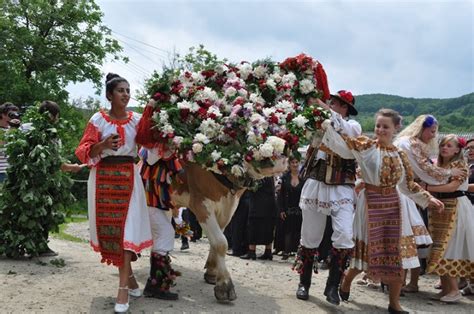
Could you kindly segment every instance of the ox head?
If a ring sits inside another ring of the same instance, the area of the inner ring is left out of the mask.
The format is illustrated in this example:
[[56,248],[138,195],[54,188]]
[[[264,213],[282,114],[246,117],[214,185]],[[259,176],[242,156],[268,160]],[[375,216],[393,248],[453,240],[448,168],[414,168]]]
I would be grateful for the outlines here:
[[270,167],[256,168],[250,163],[244,161],[244,167],[245,171],[252,179],[257,180],[263,179],[265,177],[269,177],[282,172],[286,171],[288,168],[288,158],[283,156],[274,161],[274,165]]

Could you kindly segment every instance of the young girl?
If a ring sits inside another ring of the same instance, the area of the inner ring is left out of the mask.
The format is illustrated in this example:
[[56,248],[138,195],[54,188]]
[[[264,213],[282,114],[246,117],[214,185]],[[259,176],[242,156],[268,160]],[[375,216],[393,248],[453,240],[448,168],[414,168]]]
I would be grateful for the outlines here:
[[109,111],[102,110],[91,117],[80,143],[76,150],[76,154],[82,163],[87,163],[91,168],[88,183],[88,202],[90,229],[90,242],[94,250],[101,253],[103,262],[117,266],[119,271],[119,285],[115,312],[127,312],[129,307],[128,300],[129,294],[137,297],[142,294],[132,272],[131,263],[142,250],[152,245],[152,240],[144,187],[137,167],[133,161],[137,156],[136,129],[140,119],[140,115],[126,110],[130,97],[130,87],[127,80],[115,74],[108,74],[106,80],[106,96],[112,105]]
[[474,208],[466,194],[468,187],[468,168],[462,153],[463,144],[453,133],[443,138],[439,145],[438,166],[447,169],[463,169],[463,175],[451,177],[450,182],[443,185],[428,185],[424,187],[443,201],[445,208],[443,213],[431,213],[429,219],[429,225],[434,243],[431,249],[427,271],[439,275],[441,279],[442,291],[436,295],[435,299],[445,302],[451,303],[459,301],[462,297],[458,288],[457,277],[474,278],[474,231],[472,227],[474,223]]
[[[407,313],[400,308],[399,297],[403,280],[404,261],[411,263],[417,260],[417,255],[414,237],[404,237],[402,232],[405,227],[402,223],[399,193],[402,192],[424,207],[428,206],[443,209],[443,204],[432,196],[413,181],[413,174],[405,154],[397,149],[392,143],[393,136],[401,125],[401,116],[395,111],[388,109],[380,109],[375,116],[375,140],[363,136],[356,138],[347,137],[338,133],[339,122],[336,118],[323,124],[328,127],[322,141],[328,147],[343,158],[356,158],[365,187],[359,194],[356,206],[356,213],[354,225],[354,234],[356,239],[355,256],[351,263],[351,267],[360,271],[366,270],[370,277],[381,280],[389,286],[390,290],[388,312],[393,313]],[[341,288],[341,298],[347,299],[348,291]],[[354,278],[348,278],[349,282]]]

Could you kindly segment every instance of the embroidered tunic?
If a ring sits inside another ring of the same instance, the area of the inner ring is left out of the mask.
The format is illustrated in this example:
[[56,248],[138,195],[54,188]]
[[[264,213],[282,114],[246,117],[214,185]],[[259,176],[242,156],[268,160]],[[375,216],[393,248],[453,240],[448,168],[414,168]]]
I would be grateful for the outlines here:
[[404,212],[400,207],[405,205],[399,201],[400,192],[407,195],[422,207],[426,207],[431,196],[413,181],[413,174],[406,155],[394,146],[381,146],[376,141],[363,136],[354,139],[340,134],[335,130],[340,128],[337,121],[333,121],[333,126],[328,127],[322,141],[326,145],[343,158],[355,158],[359,166],[362,179],[366,184],[375,187],[374,189],[363,189],[359,194],[356,206],[356,214],[354,222],[354,235],[356,243],[355,257],[351,262],[351,267],[363,270],[368,270],[369,274],[375,277],[385,276],[392,277],[401,277],[402,268],[413,268],[419,266],[414,236],[406,217],[402,217]]
[[[80,143],[76,150],[76,154],[81,162],[86,163],[91,167],[88,183],[88,203],[90,231],[90,243],[94,250],[98,252],[103,252],[104,250],[99,243],[98,236],[98,229],[96,211],[97,181],[98,175],[97,168],[102,160],[106,157],[111,156],[127,156],[135,158],[137,157],[136,129],[141,115],[129,111],[127,120],[112,120],[105,111],[100,111],[92,116],[86,128]],[[152,240],[149,220],[144,189],[138,169],[137,165],[132,164],[133,181],[132,182],[133,186],[129,200],[128,209],[123,232],[123,249],[131,251],[135,253],[139,253],[144,249],[152,245]],[[103,150],[101,154],[93,158],[90,157],[91,147],[112,134],[119,134],[121,140],[120,146],[117,150],[107,149]],[[114,207],[113,203],[110,207]]]
[[[352,185],[328,185],[323,182],[314,179],[308,178],[305,183],[301,192],[300,207],[303,210],[314,210],[325,214],[330,215],[332,211],[337,211],[348,205],[353,205],[355,201],[355,193]],[[331,119],[337,122],[340,127],[342,133],[348,136],[355,137],[361,135],[361,126],[356,120],[344,120],[341,115],[331,110],[332,115]],[[327,152],[333,153],[330,147],[322,143],[319,147],[316,157],[316,159],[326,160]],[[349,157],[348,159],[353,159],[353,157]]]

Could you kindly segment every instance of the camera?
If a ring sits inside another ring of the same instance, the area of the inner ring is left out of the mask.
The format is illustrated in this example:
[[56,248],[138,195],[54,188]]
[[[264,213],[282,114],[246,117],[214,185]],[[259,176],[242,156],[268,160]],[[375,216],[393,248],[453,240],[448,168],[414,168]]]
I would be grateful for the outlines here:
[[19,128],[21,123],[20,120],[20,115],[17,111],[13,111],[13,110],[8,112],[7,116],[11,119],[8,123],[11,128]]

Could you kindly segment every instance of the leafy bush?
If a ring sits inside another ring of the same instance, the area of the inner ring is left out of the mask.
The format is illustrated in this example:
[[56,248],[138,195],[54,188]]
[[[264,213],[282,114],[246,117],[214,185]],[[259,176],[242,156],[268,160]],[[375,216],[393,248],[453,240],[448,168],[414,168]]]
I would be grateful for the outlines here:
[[47,249],[48,231],[58,231],[58,225],[64,222],[64,208],[75,200],[70,192],[72,181],[66,174],[59,170],[62,163],[60,135],[70,129],[68,122],[61,120],[53,124],[47,113],[40,115],[37,107],[30,107],[26,112],[25,121],[32,121],[31,126],[26,130],[10,130],[5,135],[7,153],[10,166],[7,170],[7,178],[1,190],[0,207],[0,253],[15,258],[26,254],[35,255]]

